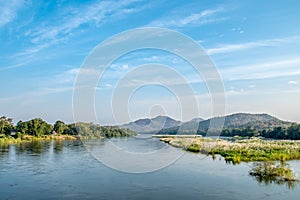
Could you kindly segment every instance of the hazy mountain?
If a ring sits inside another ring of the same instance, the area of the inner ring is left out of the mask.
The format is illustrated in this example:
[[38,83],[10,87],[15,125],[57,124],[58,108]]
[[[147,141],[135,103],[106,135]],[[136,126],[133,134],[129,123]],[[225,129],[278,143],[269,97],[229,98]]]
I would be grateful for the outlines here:
[[[164,129],[161,131],[168,130],[172,130],[172,129],[176,132],[174,133],[172,134],[177,134],[178,129],[181,132],[178,134],[190,134],[191,132],[195,132],[196,129],[197,131],[200,122],[201,122],[205,119],[199,118],[195,118],[191,120],[183,123],[178,126],[174,127],[166,128],[168,129]],[[161,130],[160,132],[157,134],[160,134]]]
[[[234,114],[226,116],[225,119],[224,128],[230,129],[233,128],[245,128],[250,127],[259,130],[272,128],[280,126],[285,127],[290,125],[292,123],[285,121],[281,120],[277,118],[267,114],[254,114],[240,113],[236,113],[238,114]],[[209,126],[209,120],[207,120],[200,124],[199,123],[201,129],[201,127],[205,128]]]
[[[268,130],[278,126],[285,127],[291,125],[291,123],[286,121],[283,121],[275,117],[271,116],[267,114],[254,114],[240,113],[236,113],[238,114],[234,114],[226,116],[223,129],[228,129],[230,130],[235,129],[252,128],[256,130]],[[199,130],[196,132],[205,132],[209,127],[211,120],[219,120],[223,118],[224,118],[224,117],[215,117],[215,118],[199,121],[198,125],[198,129],[196,127],[195,129],[195,124],[192,120],[188,122],[182,124],[182,126],[178,126],[164,129],[158,132],[160,133],[157,134],[194,134],[196,133],[191,130]]]
[[157,116],[157,117],[150,119],[149,118],[136,120],[136,121],[128,123],[128,124],[121,125],[120,127],[124,128],[128,128],[138,133],[148,133],[155,134],[160,131],[160,130],[165,129],[172,127],[176,127],[180,125],[181,125],[182,122],[178,121],[166,116]]

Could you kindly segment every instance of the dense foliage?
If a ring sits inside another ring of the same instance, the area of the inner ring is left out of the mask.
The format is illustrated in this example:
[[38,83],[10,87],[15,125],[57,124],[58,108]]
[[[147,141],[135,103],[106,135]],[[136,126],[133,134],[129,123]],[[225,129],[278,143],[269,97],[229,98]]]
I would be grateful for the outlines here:
[[13,127],[13,122],[12,118],[8,118],[4,116],[3,115],[0,119],[0,134],[9,134],[11,131]]
[[[237,127],[229,128],[223,128],[223,129],[220,136],[229,137],[241,136],[242,137],[261,137],[273,139],[283,139],[300,140],[300,124],[292,123],[288,126],[279,126],[267,128],[262,129],[262,128],[258,129],[252,126],[250,126],[243,128],[235,128]],[[187,129],[180,130],[179,127],[172,127],[174,128],[164,129],[157,133],[159,134],[157,135],[182,135],[180,134],[187,135],[192,135],[196,133]],[[199,135],[206,136],[207,130],[207,129],[204,130],[199,128],[196,134]],[[216,133],[216,136],[219,136],[220,133]]]
[[36,118],[25,122],[19,121],[17,124],[16,129],[17,133],[22,134],[26,134],[39,137],[43,135],[46,135],[51,134],[51,133],[53,129],[53,125],[49,124],[41,119],[40,118]]
[[134,134],[136,133],[128,129],[122,128],[120,128],[116,126],[104,126],[96,125],[92,123],[86,123],[80,122],[75,124],[70,124],[65,128],[63,133],[68,134],[75,135],[79,135],[83,137],[91,138],[98,137],[109,137],[107,138],[116,137],[120,137],[136,135]]
[[[285,139],[300,140],[300,125],[298,124],[280,120],[276,118],[266,114],[255,114],[237,113],[239,114],[234,114],[223,117],[218,117],[200,121],[200,122],[191,120],[193,121],[186,122],[179,126],[163,129],[158,132],[159,135],[194,135],[194,134],[206,136],[207,131],[210,127],[212,120],[224,120],[223,131],[222,129],[221,133],[216,131],[215,134],[210,128],[210,135],[232,137],[236,136],[247,137],[262,137],[276,139]],[[195,131],[195,127],[198,127],[197,131]]]
[[280,139],[285,139],[300,140],[300,125],[298,124],[291,124],[290,126],[286,127],[275,127],[271,129],[258,130],[250,127],[245,128],[241,129],[224,129],[221,134],[221,136],[227,136],[231,137],[238,136],[247,137],[260,136],[265,138]]
[[47,135],[72,135],[91,138],[108,137],[118,137],[131,136],[136,133],[128,129],[122,128],[115,126],[102,126],[91,123],[86,123],[82,122],[69,124],[65,124],[64,122],[59,120],[54,123],[54,125],[48,123],[40,118],[36,118],[28,121],[20,121],[14,126],[12,118],[7,118],[4,116],[0,118],[0,134],[5,135],[10,135],[12,131],[16,132],[16,137],[20,137],[23,135],[27,135],[39,137]]

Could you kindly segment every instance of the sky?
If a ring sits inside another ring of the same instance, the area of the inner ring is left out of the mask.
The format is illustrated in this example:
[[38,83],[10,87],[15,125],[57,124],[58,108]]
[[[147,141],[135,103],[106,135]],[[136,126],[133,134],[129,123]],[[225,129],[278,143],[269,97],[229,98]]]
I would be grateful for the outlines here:
[[[80,68],[91,51],[98,45],[117,34],[137,28],[157,27],[170,29],[186,35],[200,45],[212,60],[216,67],[224,85],[226,114],[242,112],[253,113],[267,113],[284,120],[300,122],[299,106],[300,94],[300,3],[296,0],[279,1],[237,0],[181,0],[176,1],[166,0],[138,0],[104,1],[89,0],[85,1],[69,1],[65,0],[49,1],[12,0],[10,1],[0,0],[0,115],[14,118],[14,122],[39,117],[51,123],[60,120],[73,123],[73,89]],[[186,121],[196,117],[208,118],[213,116],[211,94],[202,78],[187,61],[177,55],[156,49],[141,49],[122,56],[113,62],[100,79],[95,90],[95,114],[100,124],[116,124],[128,122],[127,118],[119,119],[116,123],[112,105],[124,105],[128,109],[126,113],[132,120],[159,115],[168,115],[174,118]],[[178,99],[185,98],[185,94],[175,94],[163,85],[165,79],[174,85],[177,80],[171,80],[170,76],[156,68],[155,64],[165,65],[174,70],[187,82],[194,92],[193,97],[197,99],[197,109],[190,105],[184,119],[181,114],[182,108],[178,103]],[[143,65],[148,65],[142,73],[131,80],[137,82],[150,77],[157,82],[161,81],[160,85],[151,83],[143,85],[131,93],[130,99],[113,98],[116,87],[124,77]],[[83,122],[90,119],[82,117]]]

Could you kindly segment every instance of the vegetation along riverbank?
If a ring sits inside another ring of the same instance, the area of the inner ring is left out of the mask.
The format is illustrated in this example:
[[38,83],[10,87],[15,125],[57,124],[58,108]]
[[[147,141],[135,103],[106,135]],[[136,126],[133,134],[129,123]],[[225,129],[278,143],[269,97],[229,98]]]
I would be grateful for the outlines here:
[[[284,161],[300,159],[300,141],[284,140],[265,140],[257,138],[245,139],[227,140],[223,139],[183,137],[169,136],[164,136],[158,136],[160,140],[173,146],[178,147],[191,152],[198,152],[211,155],[214,160],[217,154],[223,156],[226,162],[237,164],[241,162],[253,162],[253,168],[249,171],[249,175],[253,176],[266,183],[273,182],[280,183],[287,182],[289,185],[292,182],[297,182],[298,180],[289,167]],[[276,165],[274,161],[280,161],[281,164]]]
[[22,142],[26,142],[34,140],[53,140],[51,139],[61,140],[68,139],[66,140],[84,139],[88,139],[99,138],[124,137],[131,136],[136,134],[135,132],[128,129],[122,128],[115,126],[101,126],[96,124],[83,122],[67,124],[62,121],[57,121],[52,125],[39,118],[37,118],[27,121],[20,121],[15,125],[13,124],[13,120],[4,116],[0,118],[0,145],[13,144],[17,144]]
[[284,140],[265,140],[257,138],[247,139],[243,139],[231,141],[223,139],[204,138],[172,137],[167,137],[165,136],[160,138],[160,140],[169,144],[173,146],[182,148],[188,151],[195,152],[199,152],[211,155],[213,158],[215,154],[218,154],[225,158],[226,161],[234,163],[239,163],[242,161],[246,162],[255,161],[283,161],[296,159],[300,159],[300,141]]

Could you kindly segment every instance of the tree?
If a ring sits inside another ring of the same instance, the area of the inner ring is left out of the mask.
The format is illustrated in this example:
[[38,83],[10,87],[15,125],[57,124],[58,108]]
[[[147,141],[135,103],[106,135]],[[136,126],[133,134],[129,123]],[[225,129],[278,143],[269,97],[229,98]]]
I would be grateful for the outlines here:
[[59,134],[64,134],[64,133],[68,127],[64,122],[58,120],[58,121],[55,122],[53,130],[58,134],[61,135]]
[[51,133],[53,129],[53,125],[49,124],[41,119],[40,118],[36,118],[29,121],[24,122],[20,121],[18,122],[17,127],[17,131],[18,133],[27,134],[40,137],[38,136],[46,135]]
[[28,123],[24,123],[20,120],[17,124],[16,129],[17,133],[26,134],[28,131]]
[[12,118],[8,118],[4,116],[3,115],[0,119],[0,134],[10,134],[10,132],[13,127],[13,120]]

